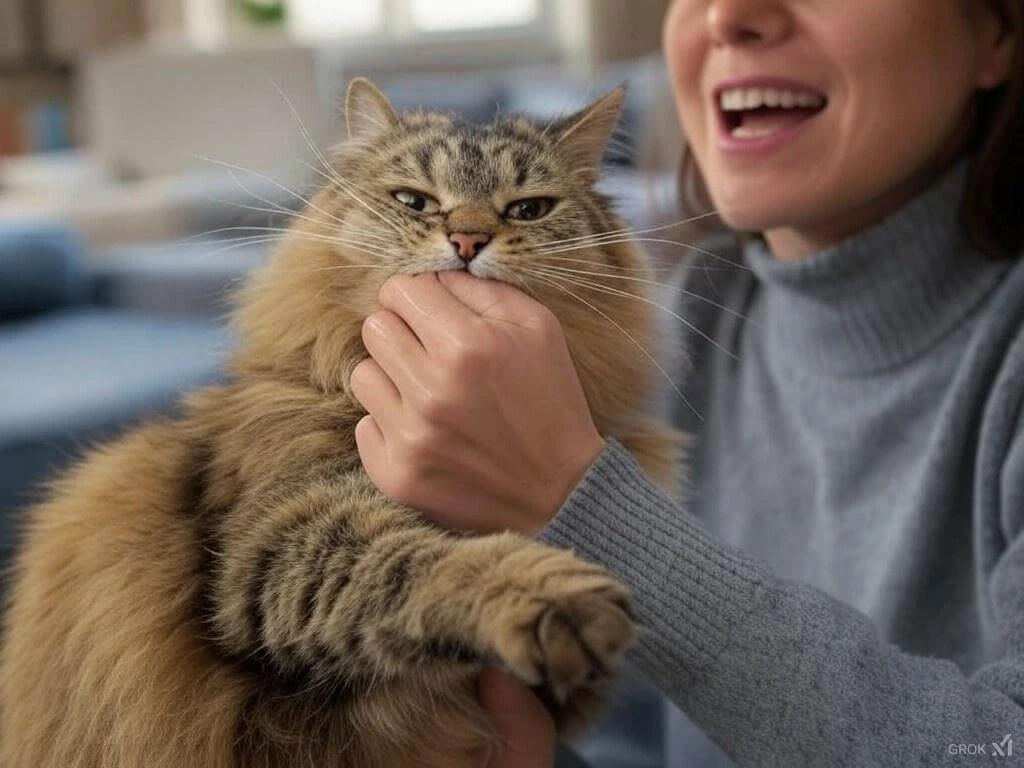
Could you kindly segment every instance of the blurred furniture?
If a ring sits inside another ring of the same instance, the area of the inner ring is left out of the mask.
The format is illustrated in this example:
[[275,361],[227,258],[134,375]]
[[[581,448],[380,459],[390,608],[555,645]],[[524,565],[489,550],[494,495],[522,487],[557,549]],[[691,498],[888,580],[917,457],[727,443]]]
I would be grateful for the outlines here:
[[[288,210],[300,207],[303,186],[287,184],[268,175],[237,172],[233,175],[209,162],[206,167],[127,180],[117,179],[97,156],[87,151],[71,151],[28,156],[0,161],[0,227],[27,219],[56,221],[81,234],[88,244],[86,258],[90,263],[103,258],[109,249],[128,244],[159,241],[172,242],[185,236],[246,225],[276,226],[285,220]],[[252,234],[230,229],[231,234]]]
[[0,224],[0,489],[0,564],[7,564],[17,539],[17,510],[37,497],[41,482],[89,446],[148,414],[172,409],[180,391],[215,379],[229,338],[221,325],[211,316],[156,311],[104,301],[101,295],[116,296],[132,293],[119,288],[119,277],[115,269],[93,271],[86,265],[82,238],[65,229],[45,223]]
[[[109,172],[118,179],[141,179],[197,169],[208,171],[215,167],[210,160],[270,175],[287,184],[310,177],[304,162],[312,162],[315,156],[306,139],[322,147],[328,136],[326,101],[318,89],[316,51],[304,46],[267,44],[208,52],[181,46],[131,46],[85,58],[82,70],[82,97],[88,123],[91,150]],[[336,136],[340,130],[340,119],[330,130]]]

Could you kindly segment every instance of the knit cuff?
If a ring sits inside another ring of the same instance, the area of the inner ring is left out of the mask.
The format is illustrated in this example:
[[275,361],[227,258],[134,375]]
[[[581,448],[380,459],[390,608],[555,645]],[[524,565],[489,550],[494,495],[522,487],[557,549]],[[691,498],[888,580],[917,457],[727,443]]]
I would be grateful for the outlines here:
[[571,550],[586,559],[604,566],[633,589],[633,608],[640,629],[640,642],[632,657],[639,668],[656,680],[686,683],[681,675],[691,680],[717,658],[736,625],[762,602],[769,577],[763,566],[715,541],[692,515],[677,506],[649,481],[632,455],[615,438],[609,438],[606,446],[568,498],[558,514],[540,534],[540,541]]

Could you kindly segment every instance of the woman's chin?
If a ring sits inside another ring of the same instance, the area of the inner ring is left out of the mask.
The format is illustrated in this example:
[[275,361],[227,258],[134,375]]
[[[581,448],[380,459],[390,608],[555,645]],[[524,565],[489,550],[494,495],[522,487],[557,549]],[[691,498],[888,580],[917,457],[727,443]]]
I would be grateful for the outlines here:
[[765,211],[756,207],[718,206],[717,210],[720,218],[730,229],[745,232],[759,232],[784,226],[784,219],[776,212]]

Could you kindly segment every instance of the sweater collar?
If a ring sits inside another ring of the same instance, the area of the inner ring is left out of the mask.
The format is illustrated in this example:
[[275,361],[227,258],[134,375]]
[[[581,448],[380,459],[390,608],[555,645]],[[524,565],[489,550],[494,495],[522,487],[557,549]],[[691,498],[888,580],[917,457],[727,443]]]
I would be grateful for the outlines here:
[[761,238],[750,240],[744,254],[760,285],[763,314],[760,318],[773,354],[785,359],[785,363],[836,375],[867,374],[893,368],[921,354],[952,330],[996,283],[1009,265],[980,253],[968,243],[959,225],[959,212],[967,173],[966,160],[953,167],[931,188],[880,223],[832,247],[794,263],[774,259]]

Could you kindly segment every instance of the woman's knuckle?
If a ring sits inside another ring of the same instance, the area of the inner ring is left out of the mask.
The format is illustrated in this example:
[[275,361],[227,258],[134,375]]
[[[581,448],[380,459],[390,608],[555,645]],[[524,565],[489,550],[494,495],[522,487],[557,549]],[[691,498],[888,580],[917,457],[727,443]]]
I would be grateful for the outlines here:
[[429,392],[424,394],[418,404],[418,411],[426,423],[431,424],[442,423],[447,417],[449,411],[449,407],[445,399],[435,392]]

